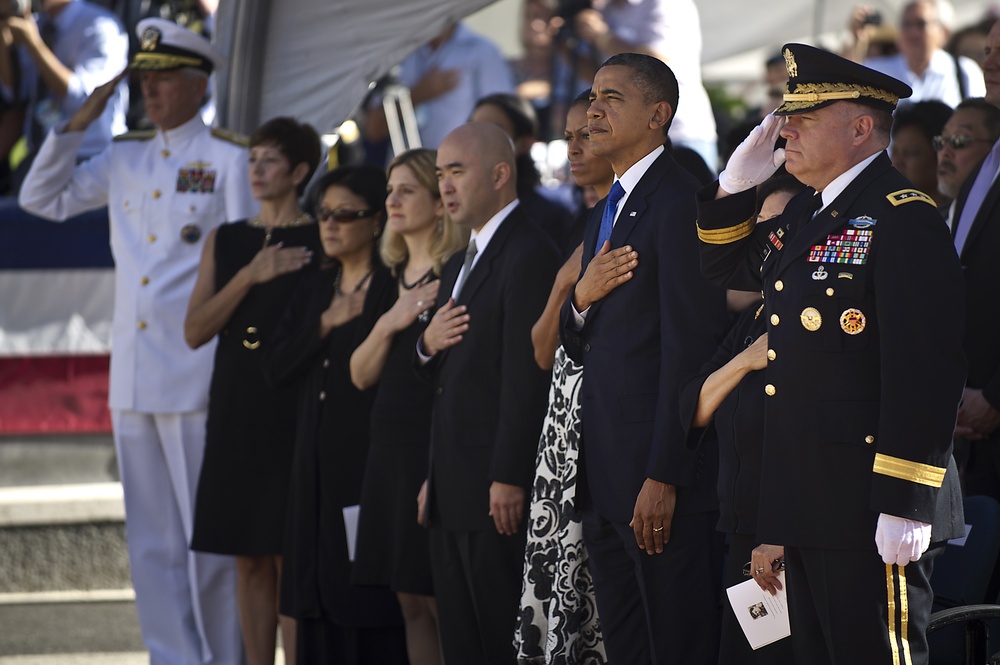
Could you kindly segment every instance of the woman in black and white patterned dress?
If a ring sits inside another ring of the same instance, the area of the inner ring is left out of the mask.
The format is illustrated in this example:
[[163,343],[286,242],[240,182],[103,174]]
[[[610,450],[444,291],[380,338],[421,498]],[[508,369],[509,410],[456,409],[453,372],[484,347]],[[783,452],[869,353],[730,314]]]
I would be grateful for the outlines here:
[[581,264],[583,228],[591,206],[608,194],[615,176],[609,162],[590,153],[586,111],[589,105],[589,90],[577,97],[567,113],[565,134],[571,171],[578,185],[584,188],[587,206],[570,235],[569,257],[557,275],[544,312],[531,331],[537,364],[552,371],[548,411],[539,443],[530,507],[521,605],[514,637],[519,664],[583,663],[597,665],[607,663],[580,524],[574,517],[580,429],[578,397],[583,368],[568,358],[558,341],[559,310],[576,282]]

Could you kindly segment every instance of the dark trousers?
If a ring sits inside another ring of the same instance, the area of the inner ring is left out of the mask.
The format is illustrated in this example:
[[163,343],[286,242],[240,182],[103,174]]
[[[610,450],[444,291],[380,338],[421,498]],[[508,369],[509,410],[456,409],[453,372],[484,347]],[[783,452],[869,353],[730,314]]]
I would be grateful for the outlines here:
[[934,560],[943,549],[943,543],[935,544],[917,561],[902,567],[884,564],[875,550],[874,543],[871,550],[838,550],[786,547],[786,586],[788,594],[791,636],[796,662],[814,665],[893,665],[922,665],[928,662],[926,627],[931,613],[933,598],[930,580]]
[[446,663],[466,665],[489,664],[515,664],[513,638],[520,600],[526,531],[522,528],[515,536],[502,536],[494,529],[469,532],[456,532],[432,525],[429,534],[430,555],[443,656]]
[[404,628],[400,626],[361,627],[343,626],[322,618],[298,618],[297,623],[297,665],[406,665],[408,661]]
[[[783,639],[755,650],[752,649],[729,602],[727,594],[723,593],[722,637],[720,647],[719,665],[794,665],[790,638]],[[743,575],[743,565],[751,559],[751,552],[760,543],[754,535],[730,534],[729,553],[725,566],[724,587],[728,588],[751,579]]]
[[719,632],[718,583],[720,567],[718,537],[714,529],[718,514],[708,513],[673,517],[670,540],[662,553],[650,556],[638,548],[632,528],[622,523],[612,523],[592,509],[582,511],[584,543],[587,549],[604,640],[609,663],[635,665],[710,665],[716,663]]

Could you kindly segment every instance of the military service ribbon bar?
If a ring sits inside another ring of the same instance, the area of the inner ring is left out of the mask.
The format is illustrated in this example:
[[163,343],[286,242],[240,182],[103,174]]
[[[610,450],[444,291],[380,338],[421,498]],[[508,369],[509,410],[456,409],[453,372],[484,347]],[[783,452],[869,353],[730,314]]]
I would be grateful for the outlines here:
[[812,246],[808,258],[808,262],[835,263],[842,264],[865,265],[867,261],[868,251],[871,240],[872,231],[868,229],[853,229],[845,229],[841,234],[832,234],[828,236],[825,244]]

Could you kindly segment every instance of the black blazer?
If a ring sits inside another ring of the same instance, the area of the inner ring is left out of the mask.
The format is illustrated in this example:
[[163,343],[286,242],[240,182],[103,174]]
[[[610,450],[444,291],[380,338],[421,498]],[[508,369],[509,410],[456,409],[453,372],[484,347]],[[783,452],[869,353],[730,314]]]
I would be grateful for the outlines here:
[[[581,395],[582,444],[586,494],[599,514],[612,521],[628,522],[633,514],[636,498],[646,477],[678,487],[677,515],[715,510],[715,445],[692,451],[687,449],[679,411],[679,394],[682,381],[694,374],[713,354],[729,327],[723,290],[710,285],[700,274],[695,219],[695,194],[700,184],[665,151],[647,170],[628,197],[611,234],[611,247],[632,246],[638,254],[638,265],[631,279],[591,306],[582,330],[577,331],[572,309],[572,294],[563,307],[561,333],[567,355],[585,367]],[[604,203],[599,203],[593,211],[584,236],[583,270],[593,257]]]
[[[965,349],[969,363],[967,384],[972,388],[982,389],[987,401],[996,408],[1000,408],[1000,340],[997,335],[1000,330],[1000,304],[997,299],[1000,292],[1000,272],[997,268],[997,260],[1000,255],[1000,180],[993,184],[974,219],[960,257],[965,283],[967,308],[965,315]],[[956,201],[954,219],[959,220],[973,182],[980,171],[978,166],[965,183]]]
[[[936,542],[963,533],[960,491],[952,454],[952,434],[966,374],[961,344],[964,313],[960,270],[947,230],[935,208],[894,168],[884,151],[828,206],[808,222],[802,214],[814,190],[808,189],[792,199],[779,219],[754,225],[755,194],[752,190],[714,201],[717,184],[700,192],[699,220],[704,269],[710,280],[735,289],[763,289],[772,358],[765,369],[765,420],[758,535],[761,541],[799,547],[871,549],[879,512],[931,523]],[[835,247],[840,247],[839,261],[831,259]]]
[[[530,488],[533,483],[535,454],[546,407],[549,373],[539,369],[534,360],[530,331],[543,309],[558,266],[558,253],[552,241],[517,206],[500,225],[465,282],[457,304],[468,306],[469,328],[460,343],[438,354],[419,370],[433,382],[435,396],[431,432],[430,471],[430,518],[447,529],[469,531],[496,528],[489,513],[489,486],[494,481]],[[436,306],[447,303],[464,260],[464,252],[458,252],[444,267]]]

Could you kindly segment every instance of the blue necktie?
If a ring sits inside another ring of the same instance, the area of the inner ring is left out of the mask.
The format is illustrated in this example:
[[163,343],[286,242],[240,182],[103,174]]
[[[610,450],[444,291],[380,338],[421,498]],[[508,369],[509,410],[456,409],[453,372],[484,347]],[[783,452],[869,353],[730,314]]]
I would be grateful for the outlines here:
[[625,192],[619,181],[616,180],[613,185],[607,198],[606,205],[603,212],[597,242],[595,248],[595,255],[599,252],[604,243],[610,238],[612,232],[617,206]]

